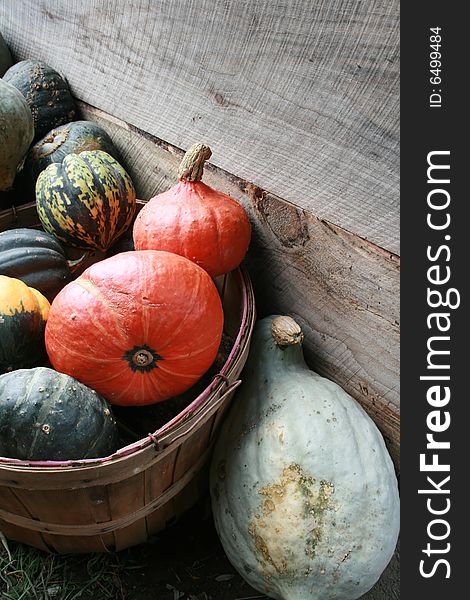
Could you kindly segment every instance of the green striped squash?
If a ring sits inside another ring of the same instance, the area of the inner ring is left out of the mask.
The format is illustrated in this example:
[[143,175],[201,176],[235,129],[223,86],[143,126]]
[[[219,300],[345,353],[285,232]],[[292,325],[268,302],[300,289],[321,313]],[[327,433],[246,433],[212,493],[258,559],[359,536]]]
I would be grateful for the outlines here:
[[136,195],[132,181],[122,166],[106,152],[98,150],[80,152],[79,154],[67,154],[60,163],[53,163],[40,173],[36,185],[36,201],[38,214],[44,229],[55,236],[66,245],[83,249],[91,248],[106,251],[129,227],[136,209]]

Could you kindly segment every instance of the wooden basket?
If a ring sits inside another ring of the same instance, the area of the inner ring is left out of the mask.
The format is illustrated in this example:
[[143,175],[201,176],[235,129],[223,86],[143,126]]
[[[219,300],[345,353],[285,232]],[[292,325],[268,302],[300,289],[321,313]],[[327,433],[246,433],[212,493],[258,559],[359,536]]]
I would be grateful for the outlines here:
[[[60,553],[101,552],[123,549],[146,541],[149,536],[167,527],[196,502],[207,487],[207,469],[214,441],[222,418],[236,387],[240,384],[240,374],[247,357],[255,316],[254,296],[250,280],[244,269],[238,269],[216,280],[222,300],[225,316],[224,331],[235,340],[226,362],[207,388],[176,416],[153,433],[121,448],[111,456],[99,459],[59,462],[30,462],[0,457],[0,530],[6,537],[46,550]],[[34,203],[0,212],[0,230],[16,227],[33,227],[39,224]]]

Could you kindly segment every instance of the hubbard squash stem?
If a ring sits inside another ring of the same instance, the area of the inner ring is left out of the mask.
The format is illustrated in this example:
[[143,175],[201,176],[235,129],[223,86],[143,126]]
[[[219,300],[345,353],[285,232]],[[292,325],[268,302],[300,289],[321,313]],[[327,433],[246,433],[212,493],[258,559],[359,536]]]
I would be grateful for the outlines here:
[[271,329],[272,335],[277,345],[281,347],[285,347],[291,345],[302,344],[304,337],[304,335],[300,327],[294,319],[288,316],[280,316],[273,319]]

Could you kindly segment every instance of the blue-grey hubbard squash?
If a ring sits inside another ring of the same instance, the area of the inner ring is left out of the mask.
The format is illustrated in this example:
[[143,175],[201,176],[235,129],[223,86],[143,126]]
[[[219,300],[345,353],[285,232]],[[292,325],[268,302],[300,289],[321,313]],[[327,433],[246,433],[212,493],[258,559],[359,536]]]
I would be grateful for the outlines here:
[[213,513],[216,527],[227,556],[237,570],[255,589],[277,600],[353,600],[360,597],[375,584],[391,558],[396,545],[399,529],[399,493],[393,465],[380,432],[359,404],[338,385],[310,370],[304,361],[301,344],[303,335],[297,323],[289,317],[270,316],[258,322],[255,328],[249,357],[243,372],[243,381],[221,430],[211,464],[210,482]]
[[28,59],[16,63],[5,72],[3,78],[21,92],[30,108],[34,123],[34,141],[40,139],[55,127],[74,120],[76,111],[75,102],[73,98],[67,81],[58,71],[42,61]]
[[20,91],[0,78],[0,192],[7,191],[12,187],[17,170],[28,150],[34,134],[33,118],[29,106]]

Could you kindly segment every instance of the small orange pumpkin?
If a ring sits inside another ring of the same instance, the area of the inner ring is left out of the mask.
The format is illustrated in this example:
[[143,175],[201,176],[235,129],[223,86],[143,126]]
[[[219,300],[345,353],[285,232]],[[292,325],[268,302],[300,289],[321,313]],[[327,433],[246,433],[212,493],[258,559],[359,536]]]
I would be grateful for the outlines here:
[[183,257],[166,252],[149,250],[123,252],[92,265],[78,278],[64,287],[52,303],[45,334],[47,352],[52,366],[57,370],[73,377],[95,390],[112,404],[123,405],[143,405],[159,402],[186,391],[207,371],[215,359],[221,339],[223,326],[223,313],[221,301],[214,283],[208,274],[194,263]]
[[201,266],[213,277],[226,273],[238,267],[247,252],[251,235],[251,225],[244,208],[229,196],[208,186],[201,181],[205,161],[212,155],[209,147],[201,144],[195,144],[186,152],[178,172],[180,182],[167,191],[152,198],[138,214],[133,229],[134,243],[136,250],[152,249],[171,252],[184,256]]

